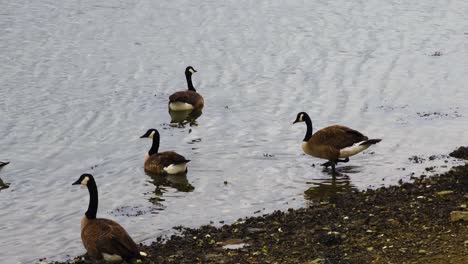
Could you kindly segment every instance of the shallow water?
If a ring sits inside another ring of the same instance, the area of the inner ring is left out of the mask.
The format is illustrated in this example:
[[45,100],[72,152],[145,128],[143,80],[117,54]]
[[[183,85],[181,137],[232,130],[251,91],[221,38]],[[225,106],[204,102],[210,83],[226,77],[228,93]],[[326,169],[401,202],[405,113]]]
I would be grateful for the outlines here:
[[[342,188],[367,188],[396,183],[435,165],[435,172],[442,172],[458,162],[441,155],[468,141],[467,73],[468,3],[462,0],[415,3],[408,1],[169,1],[89,1],[21,1],[3,0],[0,15],[0,117],[0,159],[12,161],[0,171],[0,177],[10,187],[0,191],[0,257],[4,263],[32,263],[40,257],[58,260],[84,252],[79,235],[79,224],[88,202],[87,190],[70,185],[84,172],[95,174],[100,196],[98,216],[117,219],[138,242],[151,241],[155,235],[169,234],[175,225],[194,226],[223,220],[227,223],[244,216],[305,205],[308,198]],[[299,110],[308,112],[316,129],[338,123],[361,131],[373,138],[383,138],[382,142],[338,167],[343,176],[333,183],[328,173],[318,166],[322,161],[303,155],[300,145],[305,132],[305,124],[291,124]],[[151,140],[138,138],[151,127],[161,130],[161,150],[174,150],[191,159],[186,179],[154,179],[143,172],[143,155],[150,148]],[[193,126],[171,127],[166,98],[173,92],[186,87],[183,71],[188,64],[198,71],[193,77],[195,86],[205,99],[204,111]],[[318,191],[308,188],[322,186]]]

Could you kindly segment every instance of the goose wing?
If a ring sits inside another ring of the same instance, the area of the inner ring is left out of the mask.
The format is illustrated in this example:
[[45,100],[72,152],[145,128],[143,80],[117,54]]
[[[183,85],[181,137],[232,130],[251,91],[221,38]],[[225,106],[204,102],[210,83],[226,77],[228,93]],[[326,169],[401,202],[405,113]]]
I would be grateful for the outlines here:
[[345,148],[351,146],[356,143],[367,140],[368,138],[358,131],[352,129],[347,127],[338,125],[333,125],[335,126],[330,126],[322,129],[318,131],[311,137],[310,142],[317,145],[327,145],[337,149]]
[[90,223],[82,232],[82,239],[89,254],[94,257],[100,259],[103,253],[111,255],[118,255],[125,259],[131,259],[139,256],[139,252],[138,247],[122,226],[114,221],[107,219],[96,219],[94,223]]
[[169,97],[169,101],[170,103],[175,102],[183,102],[194,105],[200,100],[201,96],[196,92],[188,90],[184,91],[180,91],[176,92]]
[[154,159],[154,162],[159,164],[163,166],[161,167],[166,167],[172,164],[177,164],[186,163],[190,161],[191,160],[188,160],[183,156],[173,151],[165,151],[167,152],[162,152],[155,154],[150,157],[150,159]]

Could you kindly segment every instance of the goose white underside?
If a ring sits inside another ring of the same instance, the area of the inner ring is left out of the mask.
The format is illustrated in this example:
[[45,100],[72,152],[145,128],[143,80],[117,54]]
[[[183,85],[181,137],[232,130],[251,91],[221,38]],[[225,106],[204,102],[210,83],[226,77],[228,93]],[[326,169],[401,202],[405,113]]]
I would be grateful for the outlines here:
[[119,262],[123,260],[121,256],[116,254],[113,255],[105,253],[102,253],[102,255],[105,261],[110,262]]
[[[340,150],[340,153],[339,158],[347,158],[353,156],[366,149],[371,145],[369,144],[363,144],[362,143],[366,141],[363,141],[356,143],[349,147],[344,148]],[[360,145],[361,143],[362,145]]]
[[169,174],[175,174],[184,173],[187,169],[187,163],[182,163],[178,164],[172,164],[168,166],[163,168],[164,171]]
[[169,104],[169,109],[173,111],[181,111],[192,110],[194,108],[193,105],[183,102],[173,102]]

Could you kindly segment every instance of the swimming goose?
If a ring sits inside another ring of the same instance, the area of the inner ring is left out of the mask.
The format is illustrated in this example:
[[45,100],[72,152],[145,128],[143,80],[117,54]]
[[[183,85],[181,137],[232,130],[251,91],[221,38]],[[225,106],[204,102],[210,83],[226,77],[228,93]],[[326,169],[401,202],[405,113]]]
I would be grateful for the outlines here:
[[9,164],[11,162],[4,162],[0,161],[0,168],[4,166]]
[[96,218],[98,203],[98,193],[96,183],[94,177],[90,174],[84,174],[72,185],[82,185],[87,186],[90,197],[88,209],[81,221],[81,234],[82,242],[89,255],[94,263],[116,262],[124,260],[129,260],[138,258],[141,256],[146,256],[146,253],[140,252],[137,245],[128,234],[123,227],[113,220],[101,218]]
[[202,96],[198,93],[196,91],[192,83],[192,77],[191,79],[192,74],[196,72],[196,71],[192,66],[188,66],[185,71],[186,81],[187,79],[188,90],[184,91],[179,91],[172,94],[169,98],[169,110],[174,111],[179,111],[190,110],[195,109],[200,111],[204,105],[204,101]]
[[350,157],[368,148],[370,145],[375,144],[381,141],[381,139],[369,139],[361,133],[357,131],[347,127],[339,125],[329,126],[318,131],[312,135],[312,121],[306,112],[299,112],[294,123],[305,122],[307,126],[307,131],[303,140],[302,147],[303,151],[307,154],[315,157],[328,160],[329,161],[321,165],[326,167],[331,166],[334,174],[335,172],[335,165],[339,162],[348,162]]
[[156,174],[184,174],[187,170],[187,164],[190,160],[185,159],[182,155],[172,151],[158,152],[160,140],[160,136],[159,132],[155,129],[150,129],[144,134],[139,138],[152,138],[153,140],[152,146],[148,153],[145,154],[144,163],[144,167],[145,171]]

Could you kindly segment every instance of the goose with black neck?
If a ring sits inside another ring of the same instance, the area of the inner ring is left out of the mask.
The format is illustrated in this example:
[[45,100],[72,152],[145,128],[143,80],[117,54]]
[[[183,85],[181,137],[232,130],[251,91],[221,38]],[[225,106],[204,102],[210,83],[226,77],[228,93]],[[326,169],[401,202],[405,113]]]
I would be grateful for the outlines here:
[[355,155],[371,146],[381,141],[381,139],[369,139],[360,132],[344,126],[338,125],[329,126],[319,130],[313,135],[313,129],[312,122],[308,114],[304,112],[299,112],[293,124],[300,122],[306,122],[307,130],[302,144],[302,148],[305,153],[314,157],[329,160],[321,165],[326,167],[331,166],[333,173],[336,173],[335,167],[338,162],[348,162],[350,157]]
[[184,91],[179,91],[174,93],[169,97],[169,101],[168,106],[170,111],[183,111],[192,110],[201,111],[204,106],[204,100],[202,96],[198,93],[193,85],[192,80],[192,74],[197,72],[192,66],[188,66],[185,71],[186,80],[188,89]]
[[82,242],[93,263],[119,262],[125,259],[125,261],[139,258],[147,254],[143,252],[140,252],[137,245],[122,226],[113,220],[96,217],[98,206],[98,195],[97,186],[94,177],[90,174],[82,174],[77,181],[74,182],[73,185],[83,185],[87,187],[90,197],[88,208],[81,222],[81,234]]
[[158,152],[160,143],[160,135],[157,129],[150,129],[144,134],[139,138],[152,138],[152,145],[149,151],[145,153],[144,162],[144,167],[145,171],[154,174],[158,175],[165,174],[183,174],[187,172],[187,163],[191,160],[188,160],[183,156],[173,151]]

